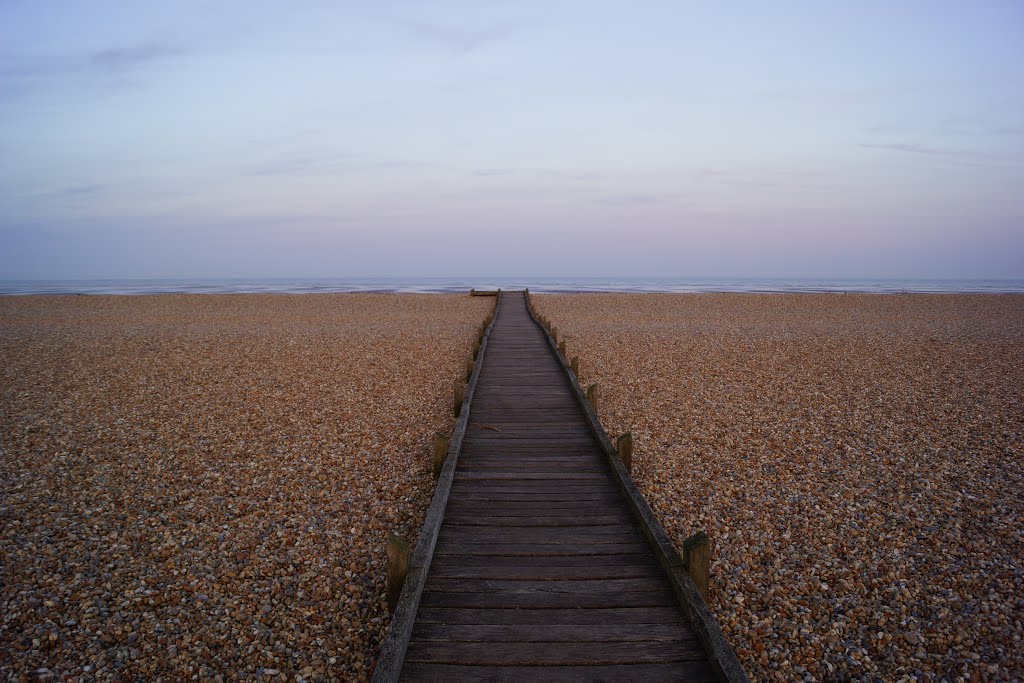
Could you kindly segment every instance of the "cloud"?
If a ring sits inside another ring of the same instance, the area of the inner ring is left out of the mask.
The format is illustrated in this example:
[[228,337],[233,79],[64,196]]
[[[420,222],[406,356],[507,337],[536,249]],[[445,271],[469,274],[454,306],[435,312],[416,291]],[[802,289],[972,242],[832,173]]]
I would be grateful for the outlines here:
[[860,147],[879,150],[900,152],[909,154],[947,159],[951,163],[963,166],[994,168],[1019,169],[1023,165],[1019,161],[981,152],[963,149],[938,147],[934,147],[913,143],[861,143]]
[[185,54],[186,50],[183,46],[152,42],[126,47],[111,48],[99,51],[91,55],[89,62],[94,67],[105,70],[123,70]]
[[318,175],[344,172],[349,173],[385,169],[400,169],[444,168],[442,164],[411,160],[369,159],[356,154],[344,153],[297,153],[283,155],[265,162],[251,166],[245,171],[245,175],[256,176],[299,175]]
[[516,30],[511,24],[501,24],[488,27],[472,28],[456,28],[414,19],[389,16],[377,16],[377,20],[396,28],[407,34],[423,41],[441,45],[454,51],[463,52],[473,51],[492,43],[505,39]]
[[0,55],[0,88],[26,88],[70,78],[84,78],[120,76],[129,71],[168,59],[175,56],[186,54],[189,50],[184,46],[165,43],[150,42],[130,46],[114,47],[84,54],[80,53],[41,55]]
[[971,156],[972,153],[962,150],[925,146],[914,143],[861,143],[860,146],[865,148],[904,152],[914,154],[934,156]]
[[650,194],[639,193],[635,194],[629,194],[611,195],[594,200],[594,202],[603,205],[632,207],[645,206],[669,203],[673,203],[680,198],[680,195],[668,194]]

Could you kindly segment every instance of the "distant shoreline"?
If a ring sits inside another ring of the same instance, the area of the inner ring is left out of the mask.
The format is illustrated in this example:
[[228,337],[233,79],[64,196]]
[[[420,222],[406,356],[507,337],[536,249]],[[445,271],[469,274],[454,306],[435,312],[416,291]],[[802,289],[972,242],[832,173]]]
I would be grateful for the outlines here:
[[285,294],[354,293],[383,294],[461,294],[473,289],[529,289],[535,293],[579,294],[594,293],[664,294],[707,293],[777,294],[782,293],[828,294],[1024,294],[1024,278],[991,279],[803,278],[653,278],[281,278],[240,278],[65,280],[0,280],[0,295],[75,295],[234,294]]

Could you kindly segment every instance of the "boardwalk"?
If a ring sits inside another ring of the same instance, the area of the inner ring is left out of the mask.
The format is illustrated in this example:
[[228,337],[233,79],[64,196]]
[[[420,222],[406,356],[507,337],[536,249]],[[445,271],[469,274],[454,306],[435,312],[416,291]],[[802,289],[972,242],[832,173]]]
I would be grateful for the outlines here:
[[390,670],[404,680],[638,680],[710,681],[722,678],[684,613],[668,576],[647,538],[579,404],[560,360],[554,355],[545,332],[531,319],[523,294],[505,294],[486,347],[447,500],[402,660]]

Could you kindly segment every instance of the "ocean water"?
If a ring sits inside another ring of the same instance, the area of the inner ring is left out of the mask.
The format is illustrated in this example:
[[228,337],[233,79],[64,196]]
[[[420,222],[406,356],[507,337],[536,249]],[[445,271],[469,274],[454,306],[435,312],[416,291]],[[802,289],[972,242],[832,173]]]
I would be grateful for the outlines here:
[[124,295],[190,293],[273,293],[294,294],[342,292],[438,293],[464,292],[470,289],[528,289],[538,293],[603,292],[672,293],[718,292],[821,293],[1024,293],[1024,279],[904,279],[882,278],[781,278],[593,277],[582,278],[558,277],[489,278],[485,277],[408,277],[340,278],[216,278],[170,279],[13,280],[0,280],[0,295],[56,294],[115,294]]

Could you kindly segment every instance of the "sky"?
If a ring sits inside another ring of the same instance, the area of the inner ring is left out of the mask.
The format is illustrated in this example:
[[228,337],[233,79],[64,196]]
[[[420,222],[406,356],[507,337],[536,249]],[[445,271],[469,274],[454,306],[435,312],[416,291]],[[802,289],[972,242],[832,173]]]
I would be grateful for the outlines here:
[[1018,0],[791,2],[413,1],[341,2],[0,0],[0,279],[151,277],[539,276],[1024,277],[1024,4]]

